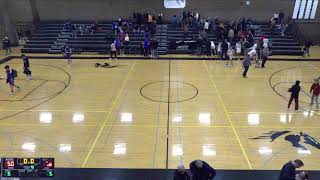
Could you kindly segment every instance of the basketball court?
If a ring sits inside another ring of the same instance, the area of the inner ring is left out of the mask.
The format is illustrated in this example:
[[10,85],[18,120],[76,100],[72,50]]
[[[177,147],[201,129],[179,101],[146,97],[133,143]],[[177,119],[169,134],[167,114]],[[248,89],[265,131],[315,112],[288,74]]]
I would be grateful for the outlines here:
[[[309,90],[314,78],[320,77],[320,62],[312,61],[269,61],[264,69],[256,69],[252,65],[247,79],[242,79],[242,67],[240,62],[235,62],[234,67],[224,67],[224,61],[186,60],[112,60],[75,59],[71,68],[67,68],[66,60],[60,59],[29,59],[34,80],[26,81],[22,71],[22,59],[15,59],[0,65],[2,77],[4,65],[8,64],[19,72],[16,82],[22,88],[12,96],[5,80],[1,80],[0,93],[0,152],[3,157],[55,157],[55,167],[84,168],[146,168],[157,169],[174,168],[181,163],[187,164],[196,159],[203,159],[218,169],[262,169],[280,169],[288,160],[299,158],[305,162],[305,169],[318,171],[320,162],[320,132],[320,114],[309,106],[310,100]],[[300,111],[287,110],[287,103],[289,96],[288,89],[296,80],[300,80],[303,91],[300,95]],[[94,68],[96,62],[102,63],[107,62],[118,67],[112,68]]]

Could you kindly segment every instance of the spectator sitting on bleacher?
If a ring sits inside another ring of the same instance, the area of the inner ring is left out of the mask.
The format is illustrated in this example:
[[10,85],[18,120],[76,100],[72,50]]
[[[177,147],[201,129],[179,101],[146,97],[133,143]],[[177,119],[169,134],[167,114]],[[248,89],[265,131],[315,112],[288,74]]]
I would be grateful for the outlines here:
[[68,19],[64,24],[64,31],[69,32],[71,32],[71,28],[72,24],[71,23]]

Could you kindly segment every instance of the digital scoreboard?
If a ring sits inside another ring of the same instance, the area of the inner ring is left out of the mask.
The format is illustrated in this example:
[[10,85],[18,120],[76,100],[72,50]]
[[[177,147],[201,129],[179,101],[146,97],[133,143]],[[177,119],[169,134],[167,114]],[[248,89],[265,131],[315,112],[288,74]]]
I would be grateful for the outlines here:
[[4,177],[54,177],[54,158],[1,158],[1,176]]

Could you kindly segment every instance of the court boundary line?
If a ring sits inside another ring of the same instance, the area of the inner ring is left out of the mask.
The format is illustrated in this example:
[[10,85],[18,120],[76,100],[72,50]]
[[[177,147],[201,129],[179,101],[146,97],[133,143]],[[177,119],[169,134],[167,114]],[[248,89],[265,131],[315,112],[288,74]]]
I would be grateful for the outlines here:
[[234,126],[224,102],[221,96],[221,94],[218,88],[217,87],[216,83],[213,78],[211,73],[210,73],[207,65],[204,59],[203,62],[203,63],[205,67],[207,73],[211,82],[215,89],[216,90],[219,101],[222,106],[223,109],[227,117],[229,124],[231,127],[235,135],[242,152],[246,160],[250,170],[252,170],[253,169],[248,157],[241,142],[240,138]]
[[[159,129],[160,121],[160,117],[161,107],[162,103],[158,103],[158,106],[157,111],[158,109],[157,117],[156,134],[154,146],[153,159],[152,167],[154,168],[155,167],[156,159],[157,158],[156,155],[158,144]],[[163,96],[162,97],[163,93],[163,88],[164,90],[163,84],[161,84],[160,91],[160,100],[162,100]],[[164,79],[164,65],[163,64],[161,69],[162,71],[161,75],[162,73],[162,82]],[[141,91],[140,92],[141,94]]]
[[49,81],[47,80],[44,81],[37,86],[32,90],[20,99],[21,102],[23,100],[35,91],[47,82]]
[[122,93],[127,84],[129,77],[129,76],[133,70],[136,63],[136,61],[134,61],[131,67],[131,68],[126,75],[125,79],[123,80],[122,85],[116,97],[117,98],[114,98],[111,104],[111,106],[103,123],[99,131],[98,132],[97,136],[96,136],[94,141],[90,148],[90,149],[81,167],[84,168],[87,163],[87,162],[91,155],[93,150],[97,143],[102,133],[102,132],[106,126],[106,125],[109,120],[114,108],[115,108],[116,104]]
[[[36,64],[39,65],[51,67],[55,67],[54,68],[58,69],[66,74],[68,78],[67,82],[63,82],[64,86],[64,88],[60,91],[55,94],[46,98],[49,98],[43,101],[22,111],[20,111],[16,113],[8,115],[4,117],[0,118],[0,121],[10,118],[28,111],[34,108],[38,107],[43,104],[50,101],[51,100],[55,98],[63,92],[68,88],[71,82],[71,75],[65,70],[57,66],[44,64]],[[13,59],[15,59],[10,56],[9,60],[5,60],[4,62],[7,62]],[[4,63],[2,62],[4,61],[0,60],[0,64]]]
[[169,60],[169,68],[168,66],[169,71],[168,78],[169,76],[168,83],[169,81],[168,86],[168,90],[167,111],[167,128],[166,137],[167,135],[166,140],[166,169],[168,169],[169,165],[169,144],[170,128],[170,106],[171,102],[170,104],[171,87],[171,60]]

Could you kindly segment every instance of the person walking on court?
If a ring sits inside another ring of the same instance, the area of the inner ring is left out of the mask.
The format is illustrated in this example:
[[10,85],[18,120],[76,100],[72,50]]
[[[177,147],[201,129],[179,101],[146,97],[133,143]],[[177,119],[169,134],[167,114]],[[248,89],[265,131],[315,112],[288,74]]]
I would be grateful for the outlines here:
[[287,163],[283,166],[278,180],[295,180],[296,176],[296,168],[299,168],[304,166],[304,164],[301,160],[297,159],[298,160],[291,161]]
[[172,180],[191,180],[191,178],[187,171],[185,169],[184,165],[179,165],[175,171],[174,174],[174,179]]
[[304,58],[307,54],[309,58],[310,56],[310,48],[312,44],[310,40],[307,40],[305,43],[305,47],[303,49],[304,51],[303,56]]
[[243,62],[242,61],[244,71],[243,74],[243,78],[247,78],[247,73],[249,69],[249,68],[251,65],[251,58],[249,54],[245,56]]
[[13,87],[17,87],[15,88],[20,89],[20,87],[16,85],[15,85],[14,81],[17,76],[17,71],[14,69],[10,69],[9,65],[6,65],[5,68],[6,74],[7,76],[6,83],[10,85],[11,93],[12,96],[13,94]]
[[314,79],[314,83],[312,85],[310,89],[310,93],[312,93],[311,99],[311,103],[310,105],[312,106],[315,100],[316,106],[316,111],[320,110],[319,109],[319,100],[320,88],[319,81],[318,79]]
[[22,54],[22,58],[24,67],[24,69],[23,73],[26,74],[26,80],[31,80],[32,78],[32,74],[30,73],[32,73],[29,68],[30,68],[29,59],[25,54]]
[[192,173],[193,178],[191,179],[196,180],[211,180],[215,177],[216,173],[216,170],[210,166],[210,165],[205,162],[201,160],[196,160],[192,162],[191,162],[189,166]]
[[110,54],[111,52],[110,56],[111,55],[110,59],[115,59],[113,58],[117,59],[117,51],[116,46],[114,41],[113,41],[110,46],[111,49]]
[[290,93],[291,91],[291,94],[288,105],[288,109],[289,109],[293,100],[295,101],[295,110],[297,111],[299,108],[299,94],[301,89],[300,85],[300,81],[298,80],[294,83],[296,84],[292,86],[289,90]]

